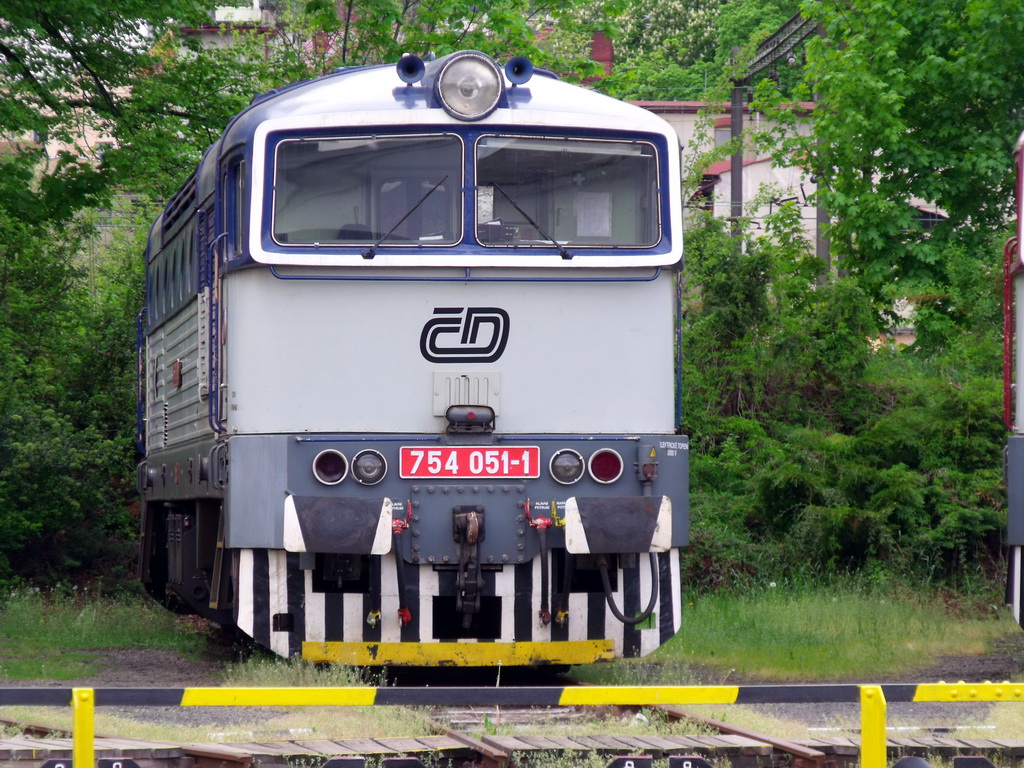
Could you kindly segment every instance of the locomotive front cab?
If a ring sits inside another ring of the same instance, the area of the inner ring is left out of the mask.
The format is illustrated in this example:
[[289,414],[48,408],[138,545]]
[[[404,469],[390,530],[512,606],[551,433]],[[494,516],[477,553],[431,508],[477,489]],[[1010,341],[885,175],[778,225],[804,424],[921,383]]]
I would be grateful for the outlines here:
[[[223,509],[214,543],[221,557],[198,575],[243,631],[284,656],[369,665],[575,664],[649,653],[677,632],[680,621],[679,548],[688,544],[687,439],[676,433],[676,273],[682,252],[678,141],[672,129],[650,113],[563,83],[515,59],[504,71],[482,53],[464,52],[429,63],[407,56],[397,67],[347,70],[260,100],[236,119],[210,157],[217,169],[197,176],[216,180],[210,213],[208,282],[197,310],[206,426],[199,453],[220,470],[211,495]],[[150,487],[146,505],[156,509],[162,491]]]

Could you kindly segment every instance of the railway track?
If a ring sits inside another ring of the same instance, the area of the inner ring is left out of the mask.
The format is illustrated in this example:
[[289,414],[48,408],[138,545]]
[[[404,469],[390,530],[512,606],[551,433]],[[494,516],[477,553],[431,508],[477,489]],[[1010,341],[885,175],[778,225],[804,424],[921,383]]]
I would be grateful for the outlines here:
[[[595,747],[604,752],[672,754],[714,746],[720,755],[730,751],[733,758],[746,757],[741,763],[751,764],[754,744],[770,745],[759,750],[757,765],[794,764],[794,759],[811,760],[813,765],[820,765],[824,753],[740,729],[670,707],[646,708],[650,711],[661,711],[668,719],[683,719],[700,724],[703,728],[742,737],[750,744],[737,741],[729,745],[677,742],[661,737],[645,740],[626,735],[630,729],[627,723],[637,721],[638,709],[626,707],[602,707],[597,714],[592,707],[513,707],[437,708],[429,722],[434,733],[417,739],[398,740],[394,739],[364,740],[362,746],[372,754],[387,755],[389,743],[398,748],[392,751],[414,753],[431,744],[430,738],[441,737],[445,740],[433,743],[439,756],[458,757],[482,768],[513,768],[520,763],[528,763],[549,752],[567,751],[582,752]],[[275,749],[266,743],[187,745],[182,748],[182,756],[191,759],[197,768],[251,768],[255,763],[272,764],[278,758],[300,755],[308,762],[313,742],[297,740],[280,743]],[[68,729],[1,718],[0,723],[9,731],[16,731],[25,739],[48,743],[58,749],[73,736]],[[607,735],[558,740],[548,736],[529,736],[540,725],[545,733],[552,733],[552,725],[566,733],[575,733],[594,720],[596,714],[622,722],[622,734],[613,735],[614,725],[610,725]],[[327,741],[316,746],[324,751],[325,762],[331,752],[342,752],[352,746],[338,741]],[[132,741],[96,734],[100,753],[104,740],[116,743]],[[0,739],[0,768],[15,754],[5,754]],[[532,757],[524,760],[523,752],[528,752]]]
[[26,722],[5,718],[0,718],[0,728],[22,734],[26,736],[45,738],[57,736],[69,738],[73,735],[70,730],[36,723]]
[[[827,758],[826,753],[800,744],[791,740],[783,739],[736,726],[722,721],[705,717],[673,706],[655,705],[648,708],[660,713],[670,720],[690,722],[721,734],[737,736],[770,745],[774,750],[789,757],[793,765],[799,767],[822,768]],[[620,710],[636,713],[639,709],[620,707]],[[575,681],[569,678],[568,682],[583,685],[580,681]]]

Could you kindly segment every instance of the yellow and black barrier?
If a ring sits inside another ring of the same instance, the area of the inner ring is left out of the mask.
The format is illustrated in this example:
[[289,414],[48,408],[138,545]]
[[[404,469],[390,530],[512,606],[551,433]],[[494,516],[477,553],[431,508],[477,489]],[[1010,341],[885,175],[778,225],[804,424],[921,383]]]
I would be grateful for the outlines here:
[[503,688],[480,687],[422,688],[417,687],[281,688],[0,688],[0,705],[65,706],[73,707],[73,760],[76,768],[96,765],[94,747],[94,718],[96,706],[363,706],[386,705],[415,706],[478,706],[675,705],[805,703],[858,703],[861,717],[861,768],[886,768],[886,710],[888,702],[1024,702],[1024,683],[962,683],[868,685],[864,684],[704,686],[615,686]]

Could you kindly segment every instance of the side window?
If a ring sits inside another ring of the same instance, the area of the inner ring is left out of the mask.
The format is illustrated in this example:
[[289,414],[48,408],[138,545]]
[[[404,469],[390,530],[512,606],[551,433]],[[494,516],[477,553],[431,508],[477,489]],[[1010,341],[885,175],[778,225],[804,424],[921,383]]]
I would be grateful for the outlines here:
[[158,256],[152,265],[151,281],[152,291],[152,300],[151,309],[153,313],[153,322],[161,321],[165,316],[163,282],[164,277],[163,256]]
[[195,226],[193,222],[188,228],[186,232],[186,248],[185,271],[186,296],[190,296],[196,292],[196,282],[195,278],[196,272],[195,245]]
[[161,317],[166,317],[170,310],[171,306],[170,296],[171,292],[171,278],[170,255],[165,252],[161,257],[161,283],[160,288],[161,296],[160,300],[161,312]]
[[151,263],[147,265],[146,281],[145,288],[145,303],[147,314],[147,321],[151,326],[155,319],[155,313],[156,311],[154,297],[154,283],[155,265]]
[[232,250],[234,254],[242,254],[244,247],[244,240],[245,232],[248,226],[248,211],[246,203],[246,165],[244,160],[235,165],[233,171],[233,223]]
[[228,258],[233,258],[242,254],[245,242],[248,213],[246,209],[246,162],[239,157],[230,161],[227,168],[220,177],[220,182],[223,193],[220,204],[220,213],[223,229],[227,234]]
[[183,245],[180,238],[175,244],[172,258],[171,271],[171,299],[172,309],[176,309],[182,304],[183,296],[182,261],[182,251]]

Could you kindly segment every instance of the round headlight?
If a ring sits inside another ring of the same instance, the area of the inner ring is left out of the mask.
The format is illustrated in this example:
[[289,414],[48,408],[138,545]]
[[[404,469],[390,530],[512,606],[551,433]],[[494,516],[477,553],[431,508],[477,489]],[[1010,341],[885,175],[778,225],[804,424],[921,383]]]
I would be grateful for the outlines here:
[[342,453],[334,449],[327,449],[318,453],[313,462],[312,468],[314,475],[319,482],[326,485],[335,485],[343,481],[348,472],[348,460]]
[[387,471],[387,463],[382,454],[373,450],[365,450],[355,456],[352,463],[352,473],[355,480],[364,485],[375,485],[383,479]]
[[569,449],[563,449],[553,455],[549,463],[549,470],[552,477],[558,483],[567,485],[575,483],[581,479],[584,473],[586,465],[582,456],[576,451]]
[[495,62],[482,54],[470,53],[454,57],[444,65],[437,79],[438,96],[445,110],[454,117],[466,120],[476,120],[488,116],[496,107],[501,95],[502,75]]

